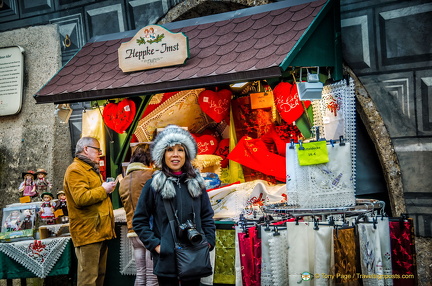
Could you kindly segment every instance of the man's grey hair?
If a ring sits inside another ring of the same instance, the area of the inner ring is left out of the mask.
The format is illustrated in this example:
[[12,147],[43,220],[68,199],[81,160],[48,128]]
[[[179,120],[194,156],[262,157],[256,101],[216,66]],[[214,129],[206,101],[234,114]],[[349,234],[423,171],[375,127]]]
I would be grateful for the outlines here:
[[97,142],[98,144],[99,142],[96,138],[90,137],[83,137],[79,139],[76,145],[75,155],[81,154],[86,146],[93,146],[93,143]]

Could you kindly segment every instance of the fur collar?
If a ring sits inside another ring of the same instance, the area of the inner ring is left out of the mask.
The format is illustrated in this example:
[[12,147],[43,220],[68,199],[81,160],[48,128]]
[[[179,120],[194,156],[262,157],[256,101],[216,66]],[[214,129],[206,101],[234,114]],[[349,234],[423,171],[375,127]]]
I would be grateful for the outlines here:
[[150,170],[152,169],[147,167],[142,163],[138,162],[134,162],[129,164],[126,170],[126,175],[127,175],[132,172],[138,170]]
[[[171,176],[167,176],[162,172],[158,170],[154,173],[153,178],[151,185],[155,190],[155,191],[160,193],[163,199],[173,199],[176,195],[176,189],[174,183],[178,184],[181,177]],[[190,195],[194,198],[198,197],[202,194],[202,190],[205,189],[205,185],[204,180],[198,172],[196,178],[187,178],[185,181]]]

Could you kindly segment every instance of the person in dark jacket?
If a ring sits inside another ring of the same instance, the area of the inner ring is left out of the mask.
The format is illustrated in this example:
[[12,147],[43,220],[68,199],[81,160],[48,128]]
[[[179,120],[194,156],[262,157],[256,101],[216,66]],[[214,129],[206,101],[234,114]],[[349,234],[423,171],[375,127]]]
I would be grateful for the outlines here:
[[[176,125],[169,125],[157,135],[151,146],[151,155],[156,166],[161,169],[155,172],[152,178],[145,184],[138,202],[133,221],[133,228],[148,250],[151,251],[154,263],[154,273],[158,278],[159,285],[177,285],[181,282],[181,286],[200,285],[200,277],[187,281],[178,281],[177,276],[174,249],[174,240],[170,228],[169,219],[165,210],[164,200],[171,200],[174,210],[181,225],[189,220],[196,225],[196,230],[203,234],[208,243],[210,250],[214,249],[215,241],[215,226],[213,218],[214,213],[207,193],[205,189],[204,181],[198,171],[193,168],[191,162],[197,155],[197,144],[189,132]],[[182,243],[188,243],[188,236],[178,235],[177,239]],[[177,231],[178,226],[176,222]]]

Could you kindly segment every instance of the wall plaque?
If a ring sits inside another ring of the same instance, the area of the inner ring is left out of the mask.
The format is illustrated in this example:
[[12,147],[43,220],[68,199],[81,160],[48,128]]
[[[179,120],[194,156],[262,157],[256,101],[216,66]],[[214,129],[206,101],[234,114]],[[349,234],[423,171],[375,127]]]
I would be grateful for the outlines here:
[[23,85],[24,63],[24,48],[17,46],[0,48],[0,116],[13,115],[19,113],[21,109],[23,97]]
[[118,50],[119,64],[120,69],[124,72],[138,71],[163,67],[183,64],[189,56],[188,38],[182,33],[173,33],[161,26],[155,25],[150,25],[139,30],[135,36],[128,42],[122,44]]

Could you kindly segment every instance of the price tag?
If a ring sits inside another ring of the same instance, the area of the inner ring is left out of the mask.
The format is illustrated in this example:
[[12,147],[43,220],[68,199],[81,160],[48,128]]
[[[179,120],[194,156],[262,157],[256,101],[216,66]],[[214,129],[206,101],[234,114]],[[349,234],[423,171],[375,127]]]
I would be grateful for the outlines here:
[[273,106],[274,104],[273,92],[261,92],[259,93],[252,93],[250,94],[251,104],[251,108],[253,109],[264,108],[268,108]]

